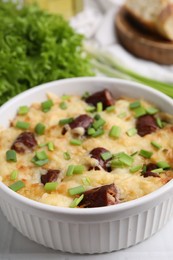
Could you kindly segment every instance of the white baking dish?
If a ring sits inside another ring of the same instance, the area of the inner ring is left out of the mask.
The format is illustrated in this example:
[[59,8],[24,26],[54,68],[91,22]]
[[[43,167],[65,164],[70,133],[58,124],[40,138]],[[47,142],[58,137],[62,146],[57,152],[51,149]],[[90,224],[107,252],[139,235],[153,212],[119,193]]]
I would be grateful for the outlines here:
[[[172,214],[173,196],[173,182],[171,181],[155,192],[133,201],[107,207],[82,209],[76,208],[60,208],[39,203],[26,198],[14,192],[0,182],[0,205],[4,214],[12,225],[24,235],[38,243],[54,249],[75,253],[97,253],[108,252],[128,247],[140,242],[149,237],[159,230],[170,218]],[[168,97],[163,94],[148,87],[139,84],[126,81],[104,78],[77,78],[57,81],[45,84],[25,92],[15,97],[0,108],[0,126],[8,127],[10,118],[11,119],[15,116],[17,108],[22,105],[28,105],[36,101],[44,101],[47,92],[53,92],[58,95],[67,94],[82,94],[86,91],[93,92],[106,88],[110,89],[114,96],[130,96],[136,98],[143,98],[154,104],[164,111],[170,113],[173,111],[173,101]]]

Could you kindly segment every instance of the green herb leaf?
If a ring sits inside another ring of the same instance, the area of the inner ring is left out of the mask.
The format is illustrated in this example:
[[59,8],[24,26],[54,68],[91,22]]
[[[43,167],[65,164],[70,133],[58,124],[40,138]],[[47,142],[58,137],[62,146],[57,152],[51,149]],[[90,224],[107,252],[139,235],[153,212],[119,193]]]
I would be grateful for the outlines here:
[[19,1],[0,1],[0,21],[1,29],[0,56],[1,65],[0,94],[0,105],[15,95],[40,84],[64,78],[68,78],[86,76],[91,76],[94,74],[91,69],[91,66],[88,55],[83,55],[83,41],[84,37],[80,34],[78,34],[70,27],[69,22],[65,20],[62,16],[49,13],[36,6],[31,4],[19,6]]

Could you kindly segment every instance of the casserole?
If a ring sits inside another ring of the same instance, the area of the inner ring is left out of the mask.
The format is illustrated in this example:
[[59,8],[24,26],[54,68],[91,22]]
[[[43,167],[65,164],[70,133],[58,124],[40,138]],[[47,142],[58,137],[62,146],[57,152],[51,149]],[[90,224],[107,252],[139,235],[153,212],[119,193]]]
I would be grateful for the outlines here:
[[[30,200],[15,193],[2,183],[0,183],[0,203],[2,210],[9,221],[23,234],[36,242],[54,249],[75,253],[97,253],[108,252],[128,247],[144,240],[156,232],[168,221],[171,216],[172,210],[172,195],[173,193],[172,180],[158,190],[143,197],[138,199],[113,206],[98,208],[76,209],[68,208],[62,208],[46,205]],[[46,99],[46,92],[53,92],[58,95],[69,94],[77,94],[82,95],[86,90],[92,93],[97,90],[101,90],[106,87],[112,92],[114,96],[127,96],[135,98],[143,98],[155,105],[165,112],[171,113],[173,106],[172,100],[163,94],[140,84],[120,80],[101,78],[80,78],[74,79],[62,80],[42,85],[19,95],[1,107],[0,112],[1,126],[8,127],[10,119],[14,118],[17,108],[21,105],[29,105],[35,101],[40,102]]]

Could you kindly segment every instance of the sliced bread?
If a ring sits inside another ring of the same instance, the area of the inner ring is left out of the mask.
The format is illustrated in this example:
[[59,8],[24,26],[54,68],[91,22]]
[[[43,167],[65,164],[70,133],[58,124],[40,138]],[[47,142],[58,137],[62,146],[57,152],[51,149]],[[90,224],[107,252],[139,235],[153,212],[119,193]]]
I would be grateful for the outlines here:
[[125,5],[125,7],[128,12],[132,16],[141,24],[146,28],[151,31],[154,31],[166,38],[173,41],[173,0],[126,0]]

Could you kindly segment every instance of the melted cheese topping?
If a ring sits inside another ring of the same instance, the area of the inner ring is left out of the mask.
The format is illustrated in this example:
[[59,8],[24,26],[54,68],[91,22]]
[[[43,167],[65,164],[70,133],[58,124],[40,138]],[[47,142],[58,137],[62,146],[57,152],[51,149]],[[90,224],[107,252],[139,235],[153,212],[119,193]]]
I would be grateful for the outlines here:
[[[82,185],[88,190],[103,185],[114,183],[119,192],[121,202],[133,200],[152,192],[159,188],[171,179],[173,175],[171,170],[160,173],[161,178],[153,177],[143,178],[140,170],[135,173],[130,173],[130,167],[116,168],[109,173],[102,169],[98,170],[88,170],[90,165],[97,165],[97,160],[89,157],[89,152],[96,147],[103,147],[109,150],[113,154],[124,152],[129,155],[138,152],[142,149],[153,152],[152,158],[148,159],[144,158],[137,153],[134,157],[134,161],[132,166],[139,165],[143,165],[151,162],[156,163],[159,161],[166,161],[173,167],[173,138],[172,140],[173,128],[169,123],[163,129],[159,129],[155,132],[142,137],[136,134],[130,138],[126,132],[131,128],[135,128],[136,120],[134,116],[134,111],[129,109],[129,104],[134,100],[127,98],[121,98],[115,101],[115,111],[111,112],[103,111],[98,114],[107,122],[104,126],[105,133],[97,138],[89,137],[82,137],[82,144],[79,146],[70,145],[70,140],[75,137],[73,131],[69,131],[64,135],[61,134],[62,128],[58,123],[61,119],[72,117],[76,117],[82,114],[86,114],[87,104],[77,96],[72,96],[66,101],[67,109],[62,110],[59,105],[63,100],[53,94],[48,94],[48,98],[53,100],[54,104],[52,108],[46,113],[42,112],[40,104],[32,104],[27,115],[16,115],[9,128],[0,131],[0,166],[1,164],[0,179],[7,185],[15,183],[9,178],[13,170],[18,170],[19,174],[16,180],[22,180],[26,186],[17,192],[22,195],[37,201],[48,204],[63,207],[69,207],[75,196],[69,196],[68,189]],[[17,153],[17,162],[6,162],[6,152],[11,146],[22,130],[15,128],[16,121],[24,121],[30,123],[29,131],[33,132],[36,125],[40,122],[46,126],[46,130],[43,136],[35,134],[38,144],[54,143],[54,151],[49,151],[47,146],[41,147],[37,146],[35,151],[28,151],[23,154]],[[58,185],[56,191],[46,192],[43,185],[40,180],[40,176],[45,173],[47,169],[56,169],[60,170],[60,174],[58,178]],[[42,151],[44,150],[49,157],[49,162],[40,168],[31,162],[34,156],[36,151]],[[78,174],[71,176],[66,176],[66,172],[69,165],[80,165],[85,165],[85,170],[83,174]],[[113,139],[109,137],[109,131],[113,125],[121,127],[121,134],[119,138]],[[158,150],[151,145],[151,141],[155,141],[163,147]],[[66,161],[63,154],[68,151],[72,159]],[[142,100],[141,103],[146,108],[152,105]],[[91,181],[87,184],[82,182],[86,177]],[[125,113],[125,117],[121,118],[121,113]],[[88,113],[91,117],[95,114]]]

